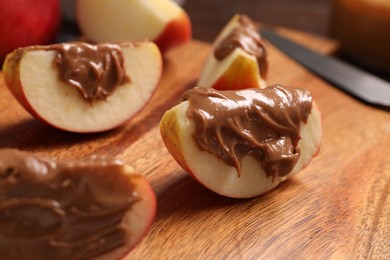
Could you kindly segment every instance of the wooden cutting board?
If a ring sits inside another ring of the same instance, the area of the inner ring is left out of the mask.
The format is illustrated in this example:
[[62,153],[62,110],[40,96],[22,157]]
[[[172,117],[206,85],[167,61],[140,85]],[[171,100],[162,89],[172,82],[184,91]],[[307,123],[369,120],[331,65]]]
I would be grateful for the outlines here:
[[[321,80],[272,47],[269,54],[270,62],[269,84],[279,83],[309,89],[316,99],[323,116],[323,139],[320,153],[307,168],[272,191],[257,198],[241,200],[222,197],[204,188],[189,177],[175,162],[165,148],[159,134],[159,122],[164,111],[176,104],[185,90],[195,85],[203,62],[210,48],[209,44],[193,41],[168,53],[164,61],[164,72],[159,88],[148,105],[138,116],[118,129],[98,134],[73,134],[54,129],[35,120],[21,108],[6,89],[2,75],[0,77],[0,147],[12,147],[51,155],[57,158],[78,158],[95,153],[106,154],[119,158],[132,165],[149,180],[157,195],[158,209],[155,221],[149,233],[135,249],[127,255],[129,259],[311,259],[341,258],[346,259],[390,259],[390,113],[363,104]],[[301,33],[282,30],[287,35],[323,53],[329,53],[335,50],[336,44],[328,40]]]

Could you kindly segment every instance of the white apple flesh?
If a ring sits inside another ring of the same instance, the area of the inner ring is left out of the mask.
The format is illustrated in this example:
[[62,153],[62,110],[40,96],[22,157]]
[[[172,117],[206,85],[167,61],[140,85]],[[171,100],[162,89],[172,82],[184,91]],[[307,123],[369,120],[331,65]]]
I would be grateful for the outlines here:
[[191,36],[191,23],[187,14],[181,7],[171,0],[150,0],[146,1],[140,0],[78,0],[76,4],[77,16],[77,20],[81,30],[88,40],[95,42],[102,42],[122,40],[128,41],[145,40],[155,41],[163,52],[175,46],[190,40]]
[[287,176],[281,177],[277,176],[273,179],[272,177],[268,177],[260,162],[256,161],[253,157],[248,155],[243,157],[242,164],[241,175],[238,176],[236,168],[229,166],[221,159],[216,156],[205,151],[200,151],[194,140],[193,135],[195,128],[193,120],[187,117],[188,101],[184,101],[166,112],[161,121],[160,127],[162,138],[168,150],[183,169],[203,185],[212,191],[225,196],[235,198],[248,198],[257,196],[269,191],[274,188],[288,177],[297,173],[310,163],[312,159],[319,151],[322,133],[321,128],[321,116],[315,102],[306,124],[301,122],[300,129],[301,138],[298,144],[301,152],[299,159],[292,170]]
[[131,82],[118,86],[112,95],[108,96],[105,100],[95,100],[92,104],[84,99],[77,89],[59,80],[58,70],[52,66],[53,60],[56,52],[52,50],[26,50],[20,59],[15,59],[15,52],[8,55],[4,65],[4,74],[7,85],[17,99],[31,115],[57,128],[73,132],[98,132],[108,130],[123,124],[143,108],[152,95],[158,84],[162,73],[162,57],[158,48],[153,42],[141,42],[137,43],[124,43],[120,44],[124,59],[124,67],[126,74],[130,77]]

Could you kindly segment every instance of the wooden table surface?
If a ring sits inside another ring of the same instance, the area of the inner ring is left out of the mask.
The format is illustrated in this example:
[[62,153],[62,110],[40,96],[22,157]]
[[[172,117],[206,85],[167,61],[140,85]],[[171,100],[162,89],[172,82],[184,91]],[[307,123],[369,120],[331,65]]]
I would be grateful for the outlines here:
[[[99,134],[73,134],[54,129],[37,121],[25,112],[10,95],[0,73],[0,147],[12,147],[61,158],[78,158],[95,153],[106,154],[124,160],[147,178],[157,195],[158,209],[156,218],[148,234],[126,259],[354,259],[390,259],[390,159],[389,155],[390,131],[390,113],[361,103],[316,77],[274,48],[270,47],[270,68],[268,82],[301,87],[310,90],[317,101],[323,117],[323,139],[320,154],[307,168],[272,191],[260,197],[242,200],[225,198],[206,189],[189,177],[170,156],[161,139],[159,131],[159,122],[164,111],[176,104],[185,90],[194,86],[205,58],[211,48],[209,44],[195,40],[190,43],[168,52],[164,60],[164,72],[158,89],[145,109],[132,120],[117,129]],[[289,36],[323,53],[330,53],[337,47],[333,42],[300,33],[288,33]]]

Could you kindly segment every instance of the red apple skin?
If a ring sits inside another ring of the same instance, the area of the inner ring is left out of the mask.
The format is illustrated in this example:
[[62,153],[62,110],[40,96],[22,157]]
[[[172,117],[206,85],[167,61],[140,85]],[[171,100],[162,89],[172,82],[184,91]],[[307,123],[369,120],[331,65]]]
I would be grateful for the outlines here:
[[19,47],[42,44],[47,44],[53,41],[59,29],[60,21],[60,4],[59,0],[0,0],[0,65],[8,53]]
[[222,59],[217,59],[215,56],[215,52],[221,45],[226,37],[236,29],[242,27],[242,26],[239,20],[242,15],[236,14],[224,27],[219,34],[213,44],[209,54],[204,64],[197,83],[200,86],[208,87],[220,90],[234,90],[254,88],[264,88],[267,86],[266,81],[268,62],[267,58],[264,63],[260,63],[255,55],[248,53],[241,48],[236,48],[228,55]]
[[137,187],[136,190],[138,193],[143,194],[147,197],[149,198],[149,207],[151,212],[150,213],[147,218],[148,226],[148,228],[144,230],[144,231],[140,237],[136,244],[133,245],[130,249],[134,248],[138,243],[148,232],[150,228],[150,227],[154,220],[156,216],[157,206],[157,202],[156,195],[153,189],[147,180],[143,176],[139,175],[138,180],[134,180],[135,183]]
[[182,147],[182,143],[179,137],[176,133],[178,133],[183,130],[179,127],[178,120],[178,113],[172,113],[171,118],[167,119],[162,119],[160,123],[160,133],[163,141],[167,149],[172,156],[184,170],[188,173],[193,177],[196,178],[187,164]]
[[186,12],[182,12],[182,14],[176,19],[169,22],[162,33],[154,41],[159,47],[162,52],[165,52],[170,49],[189,41],[192,37],[192,28],[190,18]]
[[136,240],[134,244],[129,247],[127,253],[133,249],[146,235],[149,231],[154,220],[156,216],[157,205],[157,201],[156,196],[154,191],[150,185],[144,177],[143,177],[139,179],[138,183],[136,183],[137,187],[137,192],[138,192],[145,195],[149,198],[149,206],[151,211],[147,218],[148,227],[140,234],[138,240]]
[[142,176],[137,174],[137,175],[133,177],[133,182],[136,188],[135,192],[141,196],[139,197],[147,198],[147,205],[146,205],[148,213],[147,217],[144,221],[147,223],[147,227],[141,233],[137,234],[136,238],[132,240],[130,244],[126,245],[97,258],[100,259],[122,259],[134,249],[142,240],[146,236],[149,231],[151,226],[154,221],[156,215],[157,203],[156,196],[154,191],[146,179]]
[[48,122],[37,113],[35,111],[30,105],[28,101],[23,92],[23,88],[22,88],[20,79],[19,60],[14,58],[10,59],[7,58],[3,65],[3,71],[4,79],[9,90],[15,98],[30,115],[47,124],[50,125]]
[[256,88],[261,88],[261,79],[259,74],[258,69],[255,63],[247,60],[241,56],[236,58],[226,71],[222,74],[220,78],[219,77],[211,87],[218,90],[234,90]]
[[15,98],[32,116],[40,118],[38,114],[35,113],[35,112],[29,104],[24,94],[23,93],[21,83],[19,79],[20,79],[20,72],[18,64],[19,60],[17,59],[6,59],[3,65],[3,71],[4,79],[9,90]]

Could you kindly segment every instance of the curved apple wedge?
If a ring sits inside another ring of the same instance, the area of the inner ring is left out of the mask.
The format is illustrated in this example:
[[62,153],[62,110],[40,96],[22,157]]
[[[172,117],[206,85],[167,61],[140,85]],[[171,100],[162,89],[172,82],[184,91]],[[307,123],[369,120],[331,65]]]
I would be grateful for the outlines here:
[[0,156],[0,227],[0,259],[119,259],[129,252],[146,234],[155,217],[156,209],[156,200],[155,193],[142,175],[136,174],[132,168],[120,161],[107,158],[94,156],[82,160],[72,161],[57,161],[47,157],[38,156],[32,153],[11,149],[0,149]]
[[248,17],[244,15],[235,15],[222,30],[214,42],[201,72],[198,83],[199,86],[210,87],[219,90],[229,90],[253,88],[261,88],[266,86],[266,78],[268,66],[266,45],[259,33],[258,26]]
[[81,30],[88,40],[95,42],[101,42],[123,40],[129,41],[142,40],[146,39],[155,42],[163,52],[176,46],[185,43],[191,39],[191,22],[187,13],[176,3],[170,0],[147,0],[149,1],[137,0],[107,1],[108,0],[77,0],[76,6],[77,12],[76,17]]
[[[275,87],[268,87],[264,89],[254,89],[238,91],[217,91],[193,89],[190,94],[185,94],[182,102],[165,113],[160,124],[161,136],[168,150],[181,167],[203,185],[214,192],[228,197],[239,198],[255,197],[272,189],[287,178],[303,169],[319,151],[321,139],[321,114],[313,100],[308,110],[308,103],[304,104],[297,100],[291,100],[292,93],[298,93],[296,89],[288,90]],[[234,96],[249,97],[248,99],[233,100],[228,98],[231,92]],[[263,91],[271,93],[272,99],[268,96]],[[268,106],[265,102],[261,105],[264,100],[269,101]],[[224,111],[220,114],[214,112]]]
[[[85,133],[109,130],[122,124],[131,118],[144,107],[158,85],[162,72],[162,57],[158,48],[153,42],[143,42],[133,43],[129,43],[93,45],[82,43],[71,43],[58,45],[40,46],[21,48],[8,55],[3,67],[5,80],[10,90],[22,106],[34,117],[52,126],[67,131]],[[53,65],[59,54],[58,48],[62,50],[62,55],[74,55],[64,62],[65,70]],[[101,60],[91,61],[90,56],[98,55],[100,46],[114,46],[113,50],[109,49],[103,53]],[[95,93],[96,97],[85,97],[88,93],[80,92],[82,83],[87,91]],[[72,78],[67,81],[61,79],[65,75],[74,75],[81,82],[75,82]],[[114,80],[120,73],[127,77],[127,81]],[[123,57],[123,68],[119,69],[119,59]],[[110,91],[102,90],[100,84],[104,83]],[[85,81],[94,78],[90,75],[97,76],[94,82]],[[109,54],[113,56],[112,60],[108,59]],[[95,85],[97,89],[88,89]],[[89,54],[82,56],[84,52]]]

